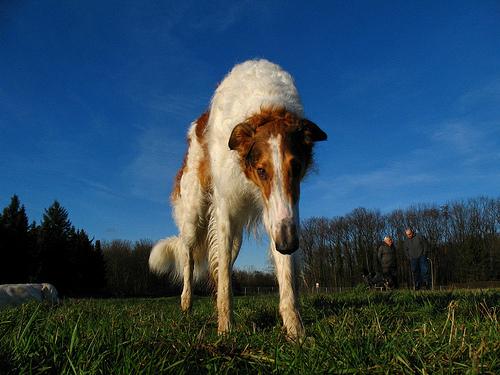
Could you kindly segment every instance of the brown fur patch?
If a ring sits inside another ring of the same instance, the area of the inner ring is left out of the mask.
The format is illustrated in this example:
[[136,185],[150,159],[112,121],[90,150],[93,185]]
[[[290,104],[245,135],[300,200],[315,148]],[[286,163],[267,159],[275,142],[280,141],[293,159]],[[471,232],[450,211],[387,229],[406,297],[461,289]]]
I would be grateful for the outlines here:
[[209,112],[207,111],[200,116],[196,122],[196,126],[195,131],[198,141],[201,144],[206,143],[204,137],[209,116]]
[[253,125],[255,129],[256,128],[268,124],[272,122],[279,122],[280,126],[298,126],[300,119],[299,117],[282,107],[263,107],[260,112],[255,114],[248,118],[246,122]]
[[[181,179],[183,175],[187,170],[187,160],[188,152],[187,150],[184,156],[181,168],[178,171],[175,178],[174,182],[174,186],[172,190],[171,197],[171,201],[173,201],[177,200],[180,196],[180,185]],[[187,141],[188,145],[188,151],[190,144],[191,141],[188,137]]]
[[[209,116],[209,112],[207,111],[198,118],[196,122],[195,131],[196,139],[201,146],[203,151],[203,157],[198,166],[198,177],[203,190],[208,191],[211,184],[211,179],[209,165],[208,148],[205,137],[206,128]],[[174,182],[174,185],[171,196],[171,200],[174,201],[180,197],[181,193],[180,184],[183,174],[187,172],[187,159],[190,145],[192,140],[188,137],[187,141],[188,145],[188,150],[185,154],[181,168],[177,172]]]
[[200,117],[197,121],[196,129],[195,129],[198,142],[199,142],[203,150],[203,157],[198,167],[198,176],[203,192],[209,192],[211,185],[210,160],[209,161],[208,147],[205,135],[206,135],[206,128],[208,121],[209,117],[209,113],[208,111],[203,114]]

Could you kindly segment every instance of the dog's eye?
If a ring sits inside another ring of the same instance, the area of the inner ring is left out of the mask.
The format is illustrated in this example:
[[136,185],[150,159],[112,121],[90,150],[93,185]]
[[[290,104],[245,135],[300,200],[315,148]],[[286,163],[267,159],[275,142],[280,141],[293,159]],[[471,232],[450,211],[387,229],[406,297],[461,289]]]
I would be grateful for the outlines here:
[[265,170],[266,169],[261,168],[257,168],[257,173],[260,179],[262,180],[266,180],[267,178],[267,174]]

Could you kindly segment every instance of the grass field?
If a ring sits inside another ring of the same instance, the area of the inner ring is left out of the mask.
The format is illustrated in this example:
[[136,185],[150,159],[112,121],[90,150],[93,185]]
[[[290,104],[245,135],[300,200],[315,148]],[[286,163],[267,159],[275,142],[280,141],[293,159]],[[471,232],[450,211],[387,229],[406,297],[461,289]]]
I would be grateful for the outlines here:
[[113,299],[109,300],[79,299],[67,300],[59,307],[32,304],[0,310],[0,373],[100,373],[104,374],[159,373],[301,373],[500,373],[500,335],[497,316],[500,303],[500,290],[437,292],[373,292],[357,289],[350,292],[327,295],[304,296],[301,301],[302,313],[308,336],[302,345],[289,343],[282,334],[276,296],[236,297],[235,302],[236,329],[229,336],[217,337],[214,301],[210,298],[196,298],[191,315],[181,314],[177,298],[147,299]]

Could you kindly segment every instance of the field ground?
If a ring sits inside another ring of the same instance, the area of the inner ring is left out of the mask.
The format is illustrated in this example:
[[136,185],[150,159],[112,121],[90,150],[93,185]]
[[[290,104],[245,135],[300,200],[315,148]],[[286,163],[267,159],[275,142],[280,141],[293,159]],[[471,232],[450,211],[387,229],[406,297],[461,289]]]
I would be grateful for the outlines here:
[[100,373],[104,374],[159,373],[288,373],[295,374],[330,373],[500,373],[500,332],[498,324],[500,289],[423,292],[402,291],[390,292],[370,292],[360,288],[346,293],[304,296],[301,300],[302,314],[308,337],[302,344],[288,343],[282,333],[276,296],[235,297],[235,329],[229,336],[217,337],[214,301],[210,298],[196,298],[192,314],[181,314],[177,298],[145,299],[71,299],[56,307],[34,304],[0,310],[0,373]]

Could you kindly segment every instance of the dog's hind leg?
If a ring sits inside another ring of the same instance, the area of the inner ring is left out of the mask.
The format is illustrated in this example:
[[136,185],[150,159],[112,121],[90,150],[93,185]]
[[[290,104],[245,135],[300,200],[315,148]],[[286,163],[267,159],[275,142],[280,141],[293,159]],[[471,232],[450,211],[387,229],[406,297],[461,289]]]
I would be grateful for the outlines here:
[[190,310],[192,306],[192,296],[193,276],[194,264],[193,257],[188,245],[183,242],[183,246],[182,250],[185,254],[184,258],[183,273],[183,288],[181,296],[181,309],[186,312]]
[[202,252],[206,242],[206,212],[207,206],[205,196],[200,186],[197,176],[193,173],[186,173],[182,179],[182,195],[174,205],[174,213],[179,230],[180,245],[178,250],[181,252],[182,266],[183,288],[181,296],[181,307],[183,311],[191,310],[194,276],[195,261],[198,267],[201,261],[199,256],[195,259],[195,252]]
[[234,266],[234,263],[238,255],[241,248],[242,240],[242,232],[241,230],[236,233],[235,234],[232,242],[231,259],[231,265]]
[[206,214],[206,203],[203,194],[200,189],[196,189],[194,184],[191,192],[183,197],[182,220],[179,220],[180,240],[181,245],[179,250],[182,252],[183,265],[182,263],[183,288],[181,298],[181,307],[183,311],[187,311],[191,309],[192,301],[195,261],[198,268],[201,266],[198,252],[206,252],[206,237],[206,221],[203,219]]
[[207,214],[210,177],[203,173],[206,169],[207,153],[202,143],[203,129],[206,123],[207,117],[203,116],[193,123],[188,133],[189,147],[185,160],[185,164],[178,173],[177,180],[173,195],[174,217],[179,230],[180,245],[178,250],[181,254],[182,263],[178,268],[182,268],[183,286],[181,297],[181,307],[185,312],[192,307],[192,293],[194,277],[195,263],[197,268],[206,260],[207,251],[206,247],[207,233]]
[[180,239],[181,245],[179,249],[182,253],[183,264],[182,265],[183,287],[181,298],[181,307],[183,311],[191,310],[194,278],[195,259],[197,265],[200,266],[200,260],[195,258],[195,252],[200,250],[205,245],[206,237],[206,229],[203,220],[199,218],[203,215],[204,203],[200,193],[199,200],[192,200],[189,209],[184,210],[184,221],[180,228]]

